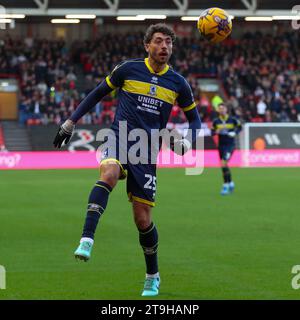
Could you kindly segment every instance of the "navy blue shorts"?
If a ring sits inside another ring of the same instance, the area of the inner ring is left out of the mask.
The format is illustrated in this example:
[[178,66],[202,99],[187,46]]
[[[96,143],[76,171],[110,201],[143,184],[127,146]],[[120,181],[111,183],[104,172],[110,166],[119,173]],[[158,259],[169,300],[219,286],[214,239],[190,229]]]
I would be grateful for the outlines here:
[[225,146],[219,147],[218,152],[219,150],[219,155],[220,159],[225,161],[229,161],[234,151],[235,147],[231,145],[227,146]]
[[127,193],[130,201],[135,200],[139,202],[145,203],[151,206],[155,206],[156,182],[156,165],[152,164],[138,164],[134,165],[130,164],[125,164],[127,165],[123,165],[124,169],[127,170],[127,185],[126,183]]
[[124,150],[122,158],[119,151],[115,151],[109,148],[102,151],[101,164],[109,162],[116,163],[120,166],[121,172],[120,179],[127,179],[126,187],[129,201],[133,201],[133,200],[150,205],[151,207],[155,206],[156,182],[156,164],[133,164],[128,161],[124,161],[124,156],[126,159],[127,151]]

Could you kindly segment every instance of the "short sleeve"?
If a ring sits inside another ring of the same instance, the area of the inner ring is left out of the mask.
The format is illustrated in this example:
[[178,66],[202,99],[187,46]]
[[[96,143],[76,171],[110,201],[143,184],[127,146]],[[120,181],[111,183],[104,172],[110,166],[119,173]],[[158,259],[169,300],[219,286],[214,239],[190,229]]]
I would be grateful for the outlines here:
[[241,122],[238,120],[240,119],[234,118],[235,124],[237,126],[241,126]]
[[238,133],[242,130],[242,126],[240,120],[236,118],[234,118],[235,128],[235,129]]
[[215,118],[212,123],[212,129],[215,130],[217,129],[217,122]]
[[215,118],[212,123],[211,131],[212,135],[215,135],[217,128],[217,121]]
[[116,66],[109,75],[105,79],[108,85],[111,89],[115,89],[122,86],[124,82],[127,68],[127,61],[125,61]]
[[177,99],[178,104],[182,109],[185,112],[191,110],[196,107],[196,104],[195,104],[193,95],[191,87],[185,79],[183,79],[182,82],[181,86]]

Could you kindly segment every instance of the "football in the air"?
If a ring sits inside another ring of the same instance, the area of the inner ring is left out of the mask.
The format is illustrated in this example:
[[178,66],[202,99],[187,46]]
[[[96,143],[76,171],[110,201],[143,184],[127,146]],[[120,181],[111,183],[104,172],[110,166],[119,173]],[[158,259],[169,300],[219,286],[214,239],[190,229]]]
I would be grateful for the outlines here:
[[226,39],[230,34],[232,30],[232,21],[230,16],[224,9],[213,7],[215,8],[210,8],[203,11],[198,20],[197,25],[199,31],[203,37],[212,43],[217,43],[222,41]]

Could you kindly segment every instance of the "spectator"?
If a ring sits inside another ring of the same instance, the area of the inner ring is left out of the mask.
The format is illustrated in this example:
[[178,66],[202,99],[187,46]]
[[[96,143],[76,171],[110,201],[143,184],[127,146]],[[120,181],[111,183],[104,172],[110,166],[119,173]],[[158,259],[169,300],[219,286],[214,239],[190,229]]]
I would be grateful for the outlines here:
[[261,97],[257,104],[257,115],[263,119],[264,119],[265,113],[266,113],[267,105],[265,102],[263,97]]

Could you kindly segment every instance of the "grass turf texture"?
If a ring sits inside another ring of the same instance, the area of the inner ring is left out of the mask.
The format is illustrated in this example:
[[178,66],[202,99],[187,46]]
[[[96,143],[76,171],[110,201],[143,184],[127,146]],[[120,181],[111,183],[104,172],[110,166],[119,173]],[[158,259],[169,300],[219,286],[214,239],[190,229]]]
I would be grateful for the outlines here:
[[[201,176],[185,176],[182,169],[158,169],[158,179],[157,206],[152,213],[159,232],[159,258],[162,283],[160,294],[156,299],[299,299],[300,292],[291,288],[292,266],[299,263],[299,228],[300,222],[298,189],[300,180],[299,169],[233,169],[233,176],[237,187],[235,193],[227,197],[220,196],[221,174],[220,169],[206,169]],[[108,207],[98,227],[91,260],[87,263],[75,261],[73,253],[78,244],[85,215],[86,204],[89,192],[98,175],[96,170],[51,170],[47,171],[0,171],[1,206],[0,211],[0,264],[7,268],[7,290],[0,290],[0,299],[145,299],[140,296],[145,272],[143,253],[138,243],[138,235],[132,218],[131,207],[125,192],[125,182],[121,181],[111,195]]]

